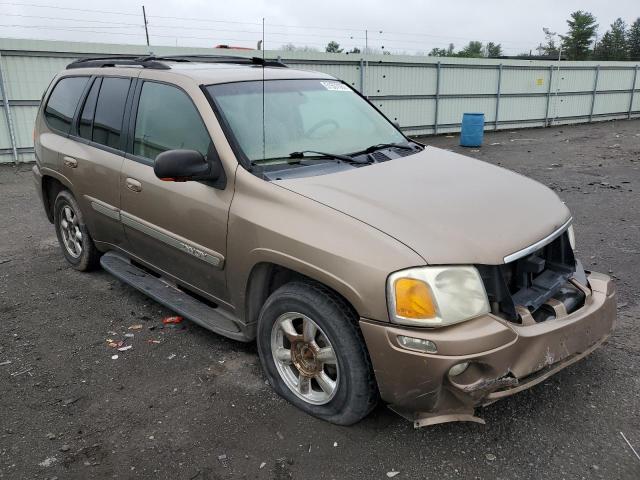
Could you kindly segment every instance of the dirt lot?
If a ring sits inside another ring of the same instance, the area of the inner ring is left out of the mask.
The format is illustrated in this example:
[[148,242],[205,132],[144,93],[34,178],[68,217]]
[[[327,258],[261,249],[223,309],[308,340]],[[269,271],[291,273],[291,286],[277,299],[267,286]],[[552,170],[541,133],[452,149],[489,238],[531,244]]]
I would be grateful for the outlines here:
[[[161,328],[161,317],[171,313],[103,272],[78,273],[66,264],[34,191],[29,166],[0,168],[0,386],[0,478],[160,478],[183,479],[245,478],[387,478],[387,472],[401,472],[394,478],[573,479],[640,479],[640,463],[623,440],[620,431],[640,451],[640,295],[640,120],[592,125],[488,134],[481,150],[462,150],[454,137],[429,138],[428,143],[456,150],[525,174],[551,186],[574,212],[579,255],[586,267],[614,275],[619,291],[619,323],[612,341],[591,356],[536,387],[479,411],[487,425],[459,423],[414,430],[410,423],[381,406],[371,416],[353,427],[336,427],[303,414],[272,393],[261,372],[255,347],[223,339],[190,323],[185,330]],[[106,338],[122,339],[125,333],[135,334],[126,341],[134,347],[112,360],[115,351],[106,345]]]

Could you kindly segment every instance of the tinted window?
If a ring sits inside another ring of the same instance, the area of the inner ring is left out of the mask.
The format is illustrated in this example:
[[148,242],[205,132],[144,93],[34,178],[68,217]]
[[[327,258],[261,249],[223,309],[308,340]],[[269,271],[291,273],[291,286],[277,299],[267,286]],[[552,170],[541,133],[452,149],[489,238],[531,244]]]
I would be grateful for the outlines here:
[[92,140],[92,132],[96,101],[98,97],[98,93],[100,86],[100,79],[96,79],[93,84],[85,102],[84,106],[80,115],[79,126],[79,136],[88,140]]
[[68,134],[77,105],[85,87],[90,77],[68,77],[60,80],[56,85],[48,100],[45,110],[45,117],[50,127],[61,131]]
[[102,81],[102,85],[99,92],[94,118],[93,131],[93,141],[112,148],[121,149],[121,144],[120,139],[121,135],[125,103],[130,83],[130,79],[105,77]]
[[134,154],[140,156],[153,159],[161,152],[173,149],[192,149],[206,155],[211,141],[204,124],[194,105],[186,94],[179,89],[168,85],[151,82],[145,82],[141,92],[137,114],[135,130]]

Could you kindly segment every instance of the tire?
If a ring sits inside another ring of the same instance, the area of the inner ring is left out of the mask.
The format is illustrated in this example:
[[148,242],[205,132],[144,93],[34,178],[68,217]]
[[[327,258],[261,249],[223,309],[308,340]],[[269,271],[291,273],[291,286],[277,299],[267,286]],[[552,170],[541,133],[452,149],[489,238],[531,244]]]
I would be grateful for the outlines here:
[[87,271],[97,267],[101,254],[96,248],[87,228],[78,204],[72,194],[67,190],[61,190],[56,197],[54,204],[54,224],[57,237],[63,253],[66,259],[74,269],[81,271]]
[[[263,306],[258,320],[257,337],[258,350],[265,374],[275,391],[282,397],[308,414],[338,425],[351,425],[366,417],[377,404],[379,396],[373,370],[363,337],[358,326],[358,317],[345,300],[327,288],[317,284],[298,282],[293,282],[284,285],[271,294]],[[314,334],[312,323],[318,328]],[[310,325],[309,331],[304,329]],[[291,331],[291,324],[295,331]]]

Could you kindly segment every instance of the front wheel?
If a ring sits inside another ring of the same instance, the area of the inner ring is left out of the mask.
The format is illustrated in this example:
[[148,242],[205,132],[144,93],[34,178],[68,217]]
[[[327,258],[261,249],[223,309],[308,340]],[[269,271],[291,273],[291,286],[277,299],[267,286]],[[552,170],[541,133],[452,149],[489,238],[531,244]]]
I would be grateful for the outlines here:
[[272,386],[277,393],[307,413],[336,424],[345,425],[353,424],[366,416],[376,405],[378,398],[377,386],[364,340],[357,325],[357,316],[343,299],[325,287],[308,283],[295,282],[282,286],[269,297],[262,308],[258,325],[258,349],[264,370]]

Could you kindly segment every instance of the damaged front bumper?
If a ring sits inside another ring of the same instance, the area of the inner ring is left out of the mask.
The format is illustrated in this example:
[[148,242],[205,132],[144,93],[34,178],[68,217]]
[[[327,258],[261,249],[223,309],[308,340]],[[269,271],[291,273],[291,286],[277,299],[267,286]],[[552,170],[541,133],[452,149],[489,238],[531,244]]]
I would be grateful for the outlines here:
[[[542,322],[525,325],[512,323],[490,314],[459,324],[437,329],[409,329],[361,319],[360,323],[373,364],[381,396],[393,410],[421,426],[450,421],[483,421],[473,415],[475,407],[490,404],[499,399],[529,388],[590,353],[603,343],[613,330],[616,313],[615,289],[612,280],[604,274],[591,273],[588,278],[590,287],[583,306],[572,313]],[[432,341],[437,347],[437,353],[425,353],[409,350],[399,343],[398,336],[407,336]],[[470,363],[464,372],[455,376],[448,375],[451,367],[465,362]]]

